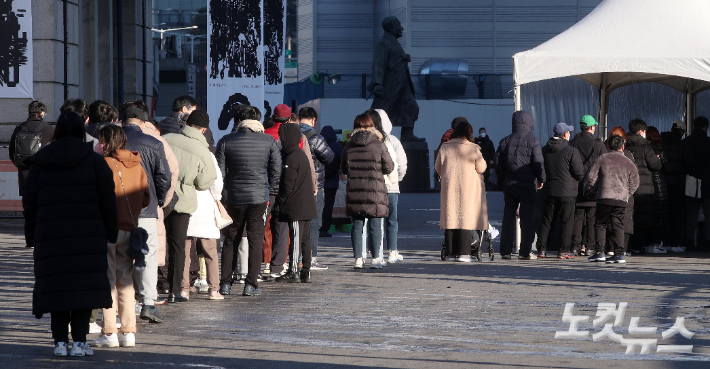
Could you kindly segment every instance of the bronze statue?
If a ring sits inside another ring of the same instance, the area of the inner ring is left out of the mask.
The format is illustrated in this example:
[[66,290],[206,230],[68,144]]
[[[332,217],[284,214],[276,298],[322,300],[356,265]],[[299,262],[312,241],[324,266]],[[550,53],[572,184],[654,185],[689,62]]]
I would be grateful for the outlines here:
[[403,28],[399,20],[393,16],[383,18],[382,25],[385,32],[376,47],[373,64],[372,81],[368,88],[375,96],[371,109],[382,109],[386,111],[393,125],[402,127],[401,134],[401,141],[425,141],[413,135],[413,129],[415,122],[418,118],[419,108],[415,98],[415,92],[408,65],[411,60],[411,56],[405,52],[397,40],[403,33]]

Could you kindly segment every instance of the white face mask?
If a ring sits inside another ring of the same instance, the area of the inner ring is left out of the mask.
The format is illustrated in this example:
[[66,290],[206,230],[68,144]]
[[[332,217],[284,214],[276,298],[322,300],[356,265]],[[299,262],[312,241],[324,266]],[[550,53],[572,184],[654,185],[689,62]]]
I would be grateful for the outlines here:
[[645,139],[646,139],[646,132],[644,132],[640,135]]
[[480,137],[485,138],[486,137],[486,133],[484,132],[482,133],[480,133]]

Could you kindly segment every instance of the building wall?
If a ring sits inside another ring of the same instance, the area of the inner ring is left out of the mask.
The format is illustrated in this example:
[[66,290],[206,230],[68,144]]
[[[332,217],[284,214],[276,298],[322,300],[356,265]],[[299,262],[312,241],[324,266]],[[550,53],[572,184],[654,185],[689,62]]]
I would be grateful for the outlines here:
[[[118,105],[117,84],[117,42],[115,33],[116,11],[116,0],[67,0],[67,28],[68,38],[67,79],[69,98],[81,98],[90,102],[100,98]],[[32,0],[34,73],[33,91],[34,99],[44,102],[47,107],[46,121],[55,122],[64,99],[64,42],[63,0]],[[124,80],[124,100],[143,98],[143,63],[147,65],[145,89],[148,101],[153,97],[153,46],[150,32],[152,0],[122,0],[123,10]],[[6,146],[14,127],[27,118],[27,106],[33,99],[0,99],[0,146]],[[0,147],[0,160],[7,160],[7,147]],[[143,53],[143,36],[147,47],[145,57]],[[143,10],[147,21],[143,27]]]
[[[532,48],[548,40],[576,23],[595,8],[602,0],[353,0],[299,0],[298,16],[299,30],[299,79],[305,78],[316,71],[346,74],[371,73],[373,49],[383,33],[381,22],[384,17],[391,15],[398,16],[406,31],[400,41],[405,51],[412,55],[410,67],[412,74],[418,74],[422,63],[433,58],[460,58],[468,61],[470,73],[512,74],[512,54]],[[345,83],[326,90],[326,96],[357,97],[360,89],[359,83]],[[504,91],[512,90],[512,78],[503,78]],[[470,88],[474,93],[475,85]]]

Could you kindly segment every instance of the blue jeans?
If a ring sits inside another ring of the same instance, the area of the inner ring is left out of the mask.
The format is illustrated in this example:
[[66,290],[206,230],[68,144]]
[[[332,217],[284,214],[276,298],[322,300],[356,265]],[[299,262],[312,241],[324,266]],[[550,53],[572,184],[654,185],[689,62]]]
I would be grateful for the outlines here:
[[322,224],[322,215],[325,203],[324,202],[324,189],[319,187],[316,197],[317,217],[311,221],[310,227],[310,231],[312,250],[312,257],[316,257],[319,240],[319,231]]
[[[383,230],[384,218],[353,218],[353,224],[351,234],[351,239],[355,258],[363,257],[363,253],[366,252],[367,238],[368,233],[371,240],[374,251],[373,254],[373,258],[383,257]],[[367,223],[367,227],[369,232],[365,233],[365,223]]]
[[398,193],[388,193],[389,207],[389,215],[386,219],[386,230],[385,228],[387,243],[387,247],[389,251],[394,251],[398,250],[397,246],[398,228]]

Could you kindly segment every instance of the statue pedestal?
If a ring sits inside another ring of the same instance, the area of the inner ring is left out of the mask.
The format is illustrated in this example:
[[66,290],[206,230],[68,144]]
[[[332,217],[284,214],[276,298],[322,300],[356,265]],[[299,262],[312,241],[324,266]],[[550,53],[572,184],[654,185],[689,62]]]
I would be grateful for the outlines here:
[[429,151],[426,141],[401,141],[402,145],[407,157],[408,163],[407,173],[403,179],[399,184],[401,192],[412,192],[427,191],[431,190],[430,183]]

